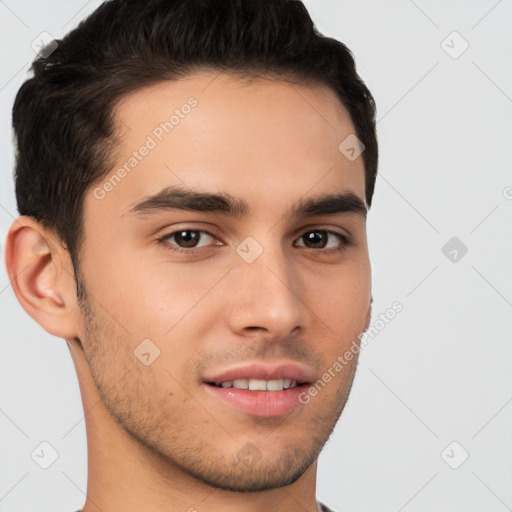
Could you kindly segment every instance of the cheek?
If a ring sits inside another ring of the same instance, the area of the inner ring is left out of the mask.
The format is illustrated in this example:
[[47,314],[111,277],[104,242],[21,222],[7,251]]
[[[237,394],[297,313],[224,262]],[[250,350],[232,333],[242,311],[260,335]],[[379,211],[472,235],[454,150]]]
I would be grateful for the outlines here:
[[361,260],[334,267],[321,273],[307,274],[304,280],[307,291],[307,300],[306,304],[313,312],[326,326],[326,332],[338,339],[357,336],[364,328],[370,306],[371,294],[371,273],[368,258],[361,258]]
[[229,270],[229,266],[210,263],[180,264],[168,262],[153,263],[142,260],[132,273],[132,278],[121,280],[120,285],[123,291],[118,302],[119,313],[132,330],[145,337],[154,338],[166,343],[184,334],[197,332],[211,317],[219,318],[218,310],[221,306],[221,301],[215,299],[215,287],[224,274]]

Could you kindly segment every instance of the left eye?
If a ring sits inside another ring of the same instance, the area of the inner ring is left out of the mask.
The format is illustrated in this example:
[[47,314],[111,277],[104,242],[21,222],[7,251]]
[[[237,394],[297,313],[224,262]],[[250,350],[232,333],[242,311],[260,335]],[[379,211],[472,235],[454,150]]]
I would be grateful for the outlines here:
[[[312,245],[303,245],[303,246],[314,249],[336,249],[341,240],[341,247],[338,247],[338,249],[342,249],[349,244],[348,238],[341,234],[336,232],[325,230],[312,230],[302,235],[298,240],[303,240],[307,242],[307,243]],[[328,245],[328,238],[329,236],[333,237],[337,239],[334,243],[334,245]]]

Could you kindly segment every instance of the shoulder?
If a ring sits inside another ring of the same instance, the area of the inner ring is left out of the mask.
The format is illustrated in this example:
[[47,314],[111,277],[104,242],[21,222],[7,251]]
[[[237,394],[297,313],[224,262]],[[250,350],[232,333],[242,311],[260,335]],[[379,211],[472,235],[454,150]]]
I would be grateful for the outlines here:
[[323,503],[319,502],[320,510],[322,512],[335,512],[333,511],[325,505]]

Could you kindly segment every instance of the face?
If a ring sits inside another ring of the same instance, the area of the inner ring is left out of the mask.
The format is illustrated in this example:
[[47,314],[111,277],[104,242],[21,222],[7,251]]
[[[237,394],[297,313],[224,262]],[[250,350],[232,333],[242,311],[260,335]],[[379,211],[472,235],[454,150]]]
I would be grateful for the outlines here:
[[96,387],[109,415],[142,446],[160,455],[171,466],[216,487],[241,491],[263,490],[292,484],[315,462],[345,406],[357,363],[357,351],[351,360],[339,360],[368,325],[371,296],[370,270],[365,227],[363,158],[347,159],[337,146],[355,131],[349,115],[331,90],[323,86],[301,86],[267,80],[244,81],[225,74],[202,73],[145,88],[124,98],[115,109],[120,143],[116,167],[86,193],[84,212],[85,237],[81,252],[81,275],[87,294],[82,313],[81,344]]

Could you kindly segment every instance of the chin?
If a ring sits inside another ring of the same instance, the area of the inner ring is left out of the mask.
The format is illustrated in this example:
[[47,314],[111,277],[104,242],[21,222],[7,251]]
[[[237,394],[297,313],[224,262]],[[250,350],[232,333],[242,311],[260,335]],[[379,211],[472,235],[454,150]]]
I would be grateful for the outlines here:
[[[259,492],[288,486],[296,482],[317,459],[323,444],[319,446],[317,442],[307,453],[298,449],[280,454],[278,459],[263,456],[253,445],[252,451],[246,444],[232,460],[223,459],[212,464],[201,463],[188,468],[182,466],[182,469],[198,480],[203,482],[212,487],[228,491],[244,493]],[[240,453],[248,455],[241,457]]]

